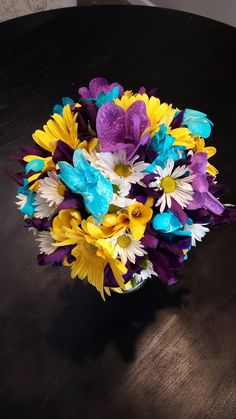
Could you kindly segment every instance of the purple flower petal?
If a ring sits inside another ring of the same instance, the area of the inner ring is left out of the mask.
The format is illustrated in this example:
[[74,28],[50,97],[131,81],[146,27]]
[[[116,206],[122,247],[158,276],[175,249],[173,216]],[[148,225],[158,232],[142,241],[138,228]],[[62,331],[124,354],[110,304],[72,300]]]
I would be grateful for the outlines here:
[[77,209],[81,207],[83,207],[83,200],[81,196],[79,194],[78,197],[76,196],[68,198],[65,198],[62,202],[58,207],[58,211],[68,209]]
[[67,161],[68,163],[72,163],[72,162],[74,151],[70,146],[63,142],[64,141],[59,140],[57,143],[57,146],[54,153],[53,160],[55,164],[59,162],[60,161]]
[[46,157],[50,155],[50,153],[42,148],[36,144],[33,145],[24,147],[21,148],[22,153],[25,155],[35,155],[43,157]]
[[221,184],[215,183],[212,176],[207,176],[207,180],[209,185],[209,192],[213,194],[217,199],[225,194],[230,192],[230,188],[227,186],[223,184]]
[[130,138],[133,142],[137,144],[140,140],[140,138],[144,131],[150,126],[150,122],[146,112],[146,105],[143,101],[139,100],[135,102],[127,109],[125,116],[125,122],[126,134],[125,132],[126,137]]
[[209,185],[208,183],[206,174],[204,174],[196,173],[196,174],[192,182],[192,186],[193,190],[201,193],[204,192],[208,191]]
[[100,142],[102,151],[112,151],[126,148],[126,144],[124,143],[125,129],[125,113],[123,109],[117,105],[113,103],[106,103],[101,106],[98,112],[96,124],[97,132]]
[[142,85],[139,89],[138,93],[141,94],[145,94],[146,92],[146,88],[143,86]]
[[174,118],[171,124],[172,129],[179,128],[181,125],[183,117],[184,112],[182,111],[178,113]]
[[236,208],[231,208],[225,207],[224,212],[220,215],[213,215],[212,223],[213,227],[217,227],[222,225],[224,224],[228,224],[234,222],[236,222]]
[[31,218],[25,219],[24,224],[26,228],[34,227],[40,231],[47,230],[51,227],[52,223],[52,219],[42,218],[40,218],[42,219],[33,217]]
[[89,84],[89,88],[91,95],[91,97],[96,98],[101,92],[106,93],[110,92],[109,91],[110,84],[109,83],[105,78],[99,77],[91,80]]
[[80,87],[78,91],[81,96],[82,96],[83,100],[87,100],[86,99],[91,97],[91,93],[89,89],[86,87]]
[[172,198],[171,210],[182,223],[183,224],[185,224],[187,220],[187,215],[179,204]]
[[146,248],[150,248],[155,249],[157,247],[158,241],[157,237],[154,236],[150,234],[145,234],[141,240],[141,242],[145,249]]
[[[128,150],[127,157],[126,161],[129,161],[134,155],[138,153],[140,157],[140,154],[138,150],[141,148],[139,147],[144,147],[145,145],[145,149],[146,149],[151,140],[150,135],[151,134],[147,133],[141,139],[131,151]],[[145,154],[143,149],[144,158],[145,158]]]
[[161,281],[167,285],[171,285],[176,282],[174,274],[174,272],[176,268],[176,262],[173,261],[178,259],[177,258],[176,256],[172,257],[163,253],[159,251],[154,250],[150,250],[149,254],[150,256],[151,262],[152,260],[154,270],[158,275]]
[[199,209],[197,208],[202,208],[204,204],[205,200],[205,193],[195,192],[194,192],[192,201],[190,201],[187,207],[187,209],[192,210]]
[[38,256],[38,261],[39,265],[57,264],[63,261],[64,258],[71,253],[71,251],[74,246],[64,246],[58,248],[52,253],[50,255],[40,254]]
[[213,213],[217,215],[219,215],[223,213],[224,209],[224,205],[218,201],[218,199],[213,196],[210,192],[207,192],[205,196],[204,206],[208,209]]
[[150,90],[149,90],[147,94],[149,98],[153,96],[156,97],[157,97],[157,88],[155,87],[153,88]]
[[191,170],[195,173],[199,173],[204,174],[206,173],[206,169],[208,156],[207,153],[203,152],[196,152],[192,157],[192,161],[190,166],[189,166]]

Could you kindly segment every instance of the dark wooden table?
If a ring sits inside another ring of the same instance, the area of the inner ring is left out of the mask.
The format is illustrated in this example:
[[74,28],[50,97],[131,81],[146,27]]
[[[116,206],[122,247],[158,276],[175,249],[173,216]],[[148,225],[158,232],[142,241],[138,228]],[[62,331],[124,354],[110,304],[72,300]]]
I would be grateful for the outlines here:
[[54,104],[64,95],[76,98],[77,88],[99,74],[135,89],[141,84],[151,87],[157,85],[160,99],[170,101],[182,108],[189,107],[207,112],[215,124],[211,143],[217,146],[219,152],[213,163],[220,169],[219,179],[231,185],[232,191],[225,202],[236,201],[235,146],[236,85],[235,81],[236,31],[231,27],[192,15],[163,9],[124,7],[101,7],[59,10],[18,19],[0,25],[0,100],[1,200],[1,219],[0,366],[0,419],[62,419],[77,418],[116,419],[120,418],[151,419],[207,418],[236,419],[236,339],[235,332],[236,310],[236,261],[235,252],[236,226],[227,226],[214,231],[194,250],[179,275],[180,284],[166,291],[156,280],[150,280],[138,293],[122,296],[115,295],[104,304],[93,286],[86,287],[81,281],[71,282],[68,269],[36,266],[37,247],[30,233],[24,229],[22,218],[14,205],[16,186],[3,174],[7,155],[17,152],[20,146],[30,144],[32,132],[46,121]]

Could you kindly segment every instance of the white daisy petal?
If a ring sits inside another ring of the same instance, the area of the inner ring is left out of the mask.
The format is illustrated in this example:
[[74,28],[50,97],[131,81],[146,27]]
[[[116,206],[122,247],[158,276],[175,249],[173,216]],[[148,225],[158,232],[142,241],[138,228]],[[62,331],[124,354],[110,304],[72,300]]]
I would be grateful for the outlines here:
[[54,252],[57,249],[51,244],[55,242],[54,241],[49,231],[42,231],[38,233],[38,237],[35,240],[39,242],[39,245],[40,253],[44,253],[44,254],[48,255]]
[[144,171],[150,164],[142,161],[135,162],[139,159],[139,155],[135,155],[130,161],[126,162],[126,150],[118,150],[120,151],[108,152],[96,152],[90,153],[83,151],[86,157],[94,167],[98,168],[102,172],[106,178],[110,180],[112,184],[120,186],[119,185],[122,181],[129,184],[139,184],[144,187],[146,187],[146,185],[140,181],[147,175]]
[[[123,232],[118,235],[107,239],[112,245],[114,250],[114,256],[116,253],[116,256],[120,256],[122,264],[126,264],[128,259],[131,263],[135,263],[136,256],[144,256],[147,252],[145,251],[143,246],[140,241],[134,239],[132,235],[128,233]],[[122,240],[119,239],[123,239],[123,243],[122,245]]]
[[16,204],[19,210],[20,210],[24,207],[27,202],[27,196],[23,194],[20,193],[15,197],[19,200],[15,202],[17,203]]
[[153,263],[152,265],[151,261],[147,260],[146,263],[146,268],[142,270],[141,271],[140,273],[136,273],[133,275],[133,279],[135,280],[137,284],[141,282],[142,282],[148,278],[150,278],[153,276],[158,276],[157,274],[153,269]]
[[[37,195],[38,194],[48,203],[50,207],[54,205],[59,206],[62,201],[63,201],[64,197],[63,193],[65,188],[64,185],[59,178],[56,173],[52,171],[47,173],[47,176],[42,179],[39,180],[39,187],[37,191]],[[60,191],[61,188],[61,193]]]
[[196,247],[196,241],[202,241],[202,238],[207,234],[205,233],[209,232],[209,228],[205,227],[206,224],[202,224],[194,223],[190,224],[186,223],[184,226],[184,230],[192,232],[191,233],[191,238],[192,246]]
[[55,213],[58,207],[64,199],[64,195],[65,187],[55,172],[48,172],[46,177],[45,177],[39,181],[39,186],[37,190],[35,200],[33,205],[36,207],[35,212],[35,216],[38,218],[51,218]]
[[160,212],[164,211],[166,207],[171,208],[173,198],[182,208],[185,208],[193,198],[193,191],[191,183],[194,178],[194,175],[189,175],[189,168],[185,165],[179,166],[174,169],[174,164],[175,164],[173,160],[168,160],[164,169],[157,165],[155,171],[157,173],[157,177],[151,182],[150,181],[149,187],[153,188],[157,191],[160,190],[164,191],[162,197],[157,201],[156,206],[160,206]]

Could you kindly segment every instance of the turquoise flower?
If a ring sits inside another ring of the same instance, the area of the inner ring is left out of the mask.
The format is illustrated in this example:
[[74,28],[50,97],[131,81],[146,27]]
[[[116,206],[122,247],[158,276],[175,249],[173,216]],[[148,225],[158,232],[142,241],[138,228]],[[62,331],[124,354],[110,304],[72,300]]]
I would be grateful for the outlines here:
[[207,138],[210,136],[211,130],[211,126],[214,124],[208,119],[206,114],[195,110],[189,109],[185,109],[184,112],[182,121],[181,125],[183,126],[187,126],[194,136],[199,136],[203,138]]
[[[171,241],[173,240],[175,236],[191,237],[191,231],[183,230],[183,225],[180,221],[175,215],[172,211],[167,211],[162,213],[155,215],[152,221],[153,228],[158,231],[166,237]],[[186,252],[184,255],[184,259],[185,261],[188,257],[187,253]],[[189,251],[191,247],[191,244],[187,250]]]
[[27,163],[25,167],[25,171],[27,175],[31,170],[35,172],[41,172],[44,168],[44,159],[40,158],[42,159],[34,159]]
[[167,233],[169,237],[170,233],[171,233],[175,235],[182,236],[191,236],[191,232],[189,231],[183,230],[183,225],[176,215],[171,211],[169,210],[162,213],[155,215],[152,221],[153,228],[161,233]]
[[167,211],[162,213],[155,215],[152,221],[153,228],[163,233],[171,233],[175,232],[175,233],[183,227],[182,223],[180,221],[174,214],[172,211]]
[[30,217],[34,215],[35,211],[35,204],[34,206],[35,198],[35,193],[31,192],[28,187],[28,182],[25,178],[24,181],[24,185],[17,188],[17,196],[18,202],[16,202],[17,205],[19,209],[23,214],[28,216]]
[[62,97],[62,105],[60,104],[56,104],[53,108],[53,114],[55,114],[55,113],[60,115],[61,117],[63,114],[63,107],[69,104],[71,106],[73,106],[75,104],[73,100],[69,97]]
[[175,138],[168,134],[166,134],[167,128],[163,123],[158,131],[151,140],[150,147],[158,153],[158,155],[153,161],[145,170],[144,172],[153,173],[157,165],[163,168],[166,166],[167,161],[171,159],[171,160],[176,161],[181,158],[185,158],[185,146],[173,146]]
[[103,176],[99,170],[90,165],[84,156],[81,149],[77,149],[74,153],[73,160],[74,167],[68,163],[64,161],[59,162],[58,164],[60,171],[59,177],[70,189],[73,193],[80,194],[83,196],[85,206],[94,217],[96,219],[100,221],[107,212],[113,196],[113,191],[112,184]]
[[119,87],[117,86],[115,86],[111,91],[106,94],[102,92],[98,94],[98,97],[96,98],[87,98],[86,101],[88,103],[92,102],[90,101],[95,101],[97,107],[99,108],[104,104],[110,102],[112,102],[119,97],[120,93]]

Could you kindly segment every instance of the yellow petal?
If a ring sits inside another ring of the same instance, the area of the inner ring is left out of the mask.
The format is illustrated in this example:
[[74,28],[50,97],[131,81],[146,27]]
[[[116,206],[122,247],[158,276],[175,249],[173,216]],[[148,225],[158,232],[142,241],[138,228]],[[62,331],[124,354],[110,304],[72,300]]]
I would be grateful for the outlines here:
[[117,214],[106,214],[103,218],[102,223],[104,226],[109,227],[113,226],[117,224],[118,218]]
[[30,183],[35,180],[39,178],[38,177],[42,174],[40,173],[36,173],[34,174],[28,178],[28,182]]
[[146,224],[136,224],[130,223],[130,230],[132,235],[135,240],[140,240],[143,236],[146,228]]
[[23,160],[26,162],[31,162],[33,160],[38,159],[43,160],[45,159],[40,156],[34,155],[27,155],[23,157]]
[[55,144],[50,140],[48,136],[44,131],[40,130],[36,130],[35,133],[32,134],[32,136],[35,142],[40,146],[46,150],[52,153],[55,149]]
[[219,173],[217,169],[215,168],[217,167],[215,167],[209,163],[208,163],[207,167],[207,171],[206,169],[207,173],[208,173],[212,176],[214,177]]
[[89,152],[93,151],[96,146],[98,143],[98,139],[95,137],[89,140],[88,149]]
[[212,146],[207,146],[209,147],[205,147],[203,151],[207,153],[208,154],[208,158],[209,158],[216,154],[217,150],[216,148]]
[[175,140],[173,144],[177,146],[184,146],[188,149],[193,148],[195,147],[195,143],[194,139],[191,135],[191,133],[189,129],[184,127],[179,127],[181,128],[177,128],[170,130],[169,130],[166,132],[175,138]]
[[146,200],[145,206],[152,207],[154,203],[154,198],[152,197],[148,197],[147,202]]
[[[116,260],[110,259],[109,262],[111,268],[115,279],[117,283],[120,287],[122,289],[124,289],[124,280],[120,271],[120,265],[119,268]],[[127,268],[123,267],[126,269],[124,270],[123,268],[124,275],[127,271]],[[124,266],[124,265],[120,262],[120,264]]]
[[99,227],[92,223],[88,222],[87,223],[87,230],[90,235],[95,238],[98,239],[103,237],[103,233],[101,229]]
[[39,180],[37,180],[29,186],[29,190],[35,192],[36,192],[39,187]]

